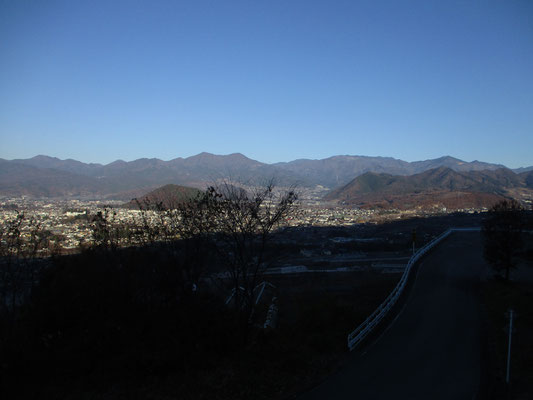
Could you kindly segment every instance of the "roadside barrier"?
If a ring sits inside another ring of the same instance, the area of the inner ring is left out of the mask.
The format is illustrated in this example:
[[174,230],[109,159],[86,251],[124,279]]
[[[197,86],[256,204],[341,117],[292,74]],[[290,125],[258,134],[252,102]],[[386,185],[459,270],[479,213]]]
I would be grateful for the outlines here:
[[408,262],[407,266],[400,280],[390,294],[376,310],[362,323],[353,331],[347,336],[347,344],[350,352],[381,322],[388,312],[396,303],[398,299],[401,295],[408,281],[410,272],[415,263],[425,254],[436,245],[448,236],[453,232],[472,231],[480,231],[480,227],[471,227],[467,228],[450,228],[415,252]]

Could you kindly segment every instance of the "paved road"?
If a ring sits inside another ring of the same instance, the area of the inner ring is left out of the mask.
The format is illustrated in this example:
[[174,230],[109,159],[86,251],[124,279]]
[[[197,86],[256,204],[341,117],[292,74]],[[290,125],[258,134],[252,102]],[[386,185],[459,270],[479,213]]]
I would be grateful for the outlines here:
[[479,389],[481,372],[481,357],[479,305],[477,289],[479,281],[486,268],[482,256],[480,233],[454,233],[421,262],[418,274],[404,307],[390,327],[362,353],[356,350],[347,365],[339,372],[328,379],[321,385],[302,396],[301,400],[324,399],[388,399],[431,400],[442,399],[475,399]]

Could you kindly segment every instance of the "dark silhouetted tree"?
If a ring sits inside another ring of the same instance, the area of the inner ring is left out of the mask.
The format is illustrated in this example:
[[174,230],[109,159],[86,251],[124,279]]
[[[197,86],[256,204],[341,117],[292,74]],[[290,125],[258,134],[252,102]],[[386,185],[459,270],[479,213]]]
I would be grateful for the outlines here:
[[18,304],[22,303],[24,297],[28,294],[35,283],[37,275],[43,264],[37,261],[43,252],[48,250],[49,232],[43,230],[40,223],[32,217],[27,217],[23,212],[19,212],[16,217],[5,222],[0,232],[0,311],[11,313]]
[[490,209],[484,221],[482,229],[484,240],[484,256],[498,274],[504,274],[504,279],[509,280],[511,270],[517,267],[518,257],[523,246],[523,240],[522,235],[523,223],[522,219],[523,213],[523,207],[515,200],[511,199],[499,202]]
[[215,224],[215,246],[230,278],[234,305],[237,312],[243,340],[247,340],[248,335],[255,309],[256,286],[261,282],[263,274],[268,265],[267,260],[267,245],[271,238],[273,230],[294,210],[298,196],[295,190],[277,191],[272,181],[265,185],[248,192],[236,186],[226,183],[216,188],[212,186],[208,192],[208,201],[209,217]]

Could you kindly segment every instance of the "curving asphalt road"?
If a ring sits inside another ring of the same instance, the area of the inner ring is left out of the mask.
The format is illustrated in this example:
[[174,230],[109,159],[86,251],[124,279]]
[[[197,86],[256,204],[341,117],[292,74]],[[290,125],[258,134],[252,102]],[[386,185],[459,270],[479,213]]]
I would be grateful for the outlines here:
[[301,400],[326,399],[388,399],[433,399],[476,399],[480,387],[481,369],[481,330],[479,312],[478,283],[486,268],[483,258],[480,233],[461,233],[453,234],[434,249],[420,264],[415,283],[396,319],[383,334],[361,352],[355,350],[347,364],[339,372],[327,379],[324,383],[302,396]]

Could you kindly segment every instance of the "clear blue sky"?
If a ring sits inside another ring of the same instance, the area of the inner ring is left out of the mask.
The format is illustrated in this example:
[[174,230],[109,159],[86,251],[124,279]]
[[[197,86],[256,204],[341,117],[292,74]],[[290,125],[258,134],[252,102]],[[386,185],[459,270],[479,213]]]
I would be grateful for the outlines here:
[[166,159],[190,156],[205,151],[220,154],[239,152],[263,162],[287,161],[299,158],[322,158],[339,154],[390,156],[410,161],[450,155],[469,161],[476,159],[514,167],[533,165],[533,2],[529,0],[467,1],[378,1],[289,1],[201,1],[109,1],[0,0],[0,158],[28,158],[38,154],[103,163],[147,157]]

